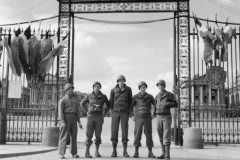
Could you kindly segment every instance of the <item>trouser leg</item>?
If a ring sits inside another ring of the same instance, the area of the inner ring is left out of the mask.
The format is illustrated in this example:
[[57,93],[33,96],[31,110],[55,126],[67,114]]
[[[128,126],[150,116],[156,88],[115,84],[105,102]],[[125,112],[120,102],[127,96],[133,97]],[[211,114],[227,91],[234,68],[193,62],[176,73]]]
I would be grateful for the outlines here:
[[71,126],[70,130],[71,146],[71,153],[72,155],[76,155],[77,153],[77,134],[78,130],[77,125],[77,119],[75,115],[72,115],[71,120],[72,123],[70,124]]
[[128,138],[128,125],[129,117],[129,113],[125,112],[127,113],[123,112],[125,113],[121,113],[121,123],[122,135],[123,151],[123,156],[125,157],[129,157],[128,153],[127,152],[127,142],[129,141]]
[[128,112],[124,112],[122,113],[121,114],[121,119],[120,117],[121,122],[122,136],[122,142],[123,144],[127,144],[128,140],[129,142],[128,137],[128,128],[129,114]]
[[95,135],[96,139],[94,140],[96,145],[102,144],[101,143],[101,137],[102,129],[103,119],[102,115],[96,115],[95,122]]
[[113,144],[117,144],[118,142],[118,133],[119,129],[120,117],[120,113],[112,111],[112,115],[111,130],[111,140]]
[[132,144],[136,147],[142,146],[141,145],[141,139],[142,133],[144,122],[143,118],[137,117],[135,119],[135,123],[134,136],[135,140],[134,138],[134,144]]
[[70,124],[69,126],[70,122],[69,124],[70,120],[69,115],[65,115],[64,122],[65,120],[65,126],[62,126],[60,123],[60,128],[59,143],[58,148],[59,154],[60,154],[64,155],[66,151],[67,136],[68,136],[70,128]]
[[165,117],[164,115],[163,122],[163,144],[166,145],[170,145],[171,143],[171,122],[172,120],[171,115],[166,115]]
[[93,116],[89,114],[87,118],[87,125],[86,129],[87,127],[86,132],[86,140],[85,142],[86,146],[91,146],[93,142],[92,139],[94,133],[95,125],[94,118]]
[[159,137],[160,143],[163,143],[163,120],[162,116],[158,115],[157,115],[156,119],[157,131]]
[[144,119],[144,132],[146,136],[146,144],[148,148],[152,148],[154,146],[152,136],[152,119],[151,117],[147,117],[145,118]]

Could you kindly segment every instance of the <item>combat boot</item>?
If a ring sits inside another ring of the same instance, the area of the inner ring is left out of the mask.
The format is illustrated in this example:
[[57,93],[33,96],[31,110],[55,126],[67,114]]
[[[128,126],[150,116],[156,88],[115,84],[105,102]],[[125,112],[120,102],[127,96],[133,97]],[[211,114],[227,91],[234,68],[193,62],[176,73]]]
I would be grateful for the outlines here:
[[165,156],[165,160],[170,160],[170,145],[165,145],[165,150],[166,152]]
[[112,144],[113,148],[113,151],[111,157],[117,157],[117,153],[116,148],[117,148],[117,144]]
[[165,145],[164,147],[163,143],[161,143],[162,151],[162,156],[161,154],[158,158],[157,156],[157,159],[165,159]]
[[152,152],[152,147],[147,148],[149,149],[148,158],[156,158],[154,154]]
[[95,155],[97,157],[101,157],[101,155],[99,153],[99,144],[96,144],[96,148]]
[[127,152],[127,143],[124,143],[123,146],[124,150],[123,151],[123,156],[125,157],[129,157],[128,153]]
[[85,157],[88,158],[92,158],[92,156],[90,154],[90,150],[89,152],[90,146],[86,146],[86,150]]
[[139,147],[135,147],[135,152],[133,156],[134,158],[138,158],[139,156],[139,151],[138,153]]

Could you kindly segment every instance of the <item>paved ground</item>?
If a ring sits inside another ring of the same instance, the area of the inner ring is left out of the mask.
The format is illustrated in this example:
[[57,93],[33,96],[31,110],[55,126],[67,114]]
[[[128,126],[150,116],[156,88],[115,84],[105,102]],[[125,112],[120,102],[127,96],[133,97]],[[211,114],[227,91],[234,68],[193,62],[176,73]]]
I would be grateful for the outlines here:
[[[240,155],[239,152],[240,146],[235,146],[226,145],[222,146],[205,146],[205,148],[200,150],[192,150],[182,149],[181,147],[173,146],[171,149],[171,159],[174,160],[227,160],[225,159],[231,160],[235,160],[239,159]],[[3,158],[3,160],[55,160],[59,159],[58,156],[58,152],[57,150],[49,152],[38,154],[22,156],[13,157],[9,158]],[[99,158],[94,157],[94,159],[113,159],[110,157],[112,150],[111,145],[109,144],[103,144],[102,146],[101,144],[100,152],[102,156],[103,157]],[[123,159],[127,160],[129,159],[133,159],[134,148],[133,146],[129,146],[128,151],[131,157],[129,158],[123,158],[122,155],[122,146],[123,145],[119,144],[118,151],[118,155],[117,159]],[[85,151],[85,147],[83,143],[78,143],[78,150],[80,157],[80,159],[86,159],[84,156]],[[146,157],[148,152],[146,147],[141,147],[140,150],[140,158],[138,159],[150,159]],[[153,149],[153,153],[158,157],[161,153],[161,149],[160,147],[156,147],[154,148]],[[73,159],[71,156],[69,147],[68,146],[66,155],[65,155],[67,159]],[[91,148],[90,152],[93,157],[94,155],[94,151],[95,149],[94,144]],[[227,158],[227,155],[231,156],[229,157],[231,158]]]
[[[204,146],[204,149],[199,149],[195,150],[191,149],[183,149],[180,147],[172,145],[171,150],[171,159],[174,160],[235,160],[239,160],[240,154],[240,145],[224,145],[214,146],[210,145]],[[0,157],[2,159],[1,154],[8,153],[10,154],[27,152],[28,151],[32,151],[36,152],[37,151],[54,149],[55,148],[43,147],[42,148],[41,144],[32,143],[29,145],[26,143],[21,143],[15,144],[9,143],[6,145],[0,145]],[[102,139],[103,143],[100,147],[100,152],[102,156],[101,158],[94,157],[94,159],[113,159],[110,157],[112,150],[110,136],[111,131],[110,130],[110,118],[106,118],[103,126]],[[54,160],[58,159],[58,151],[54,150],[49,152],[31,155],[19,156],[11,157],[7,158],[3,158],[3,160]],[[134,124],[131,119],[129,122],[129,143],[128,152],[131,157],[129,158],[123,158],[122,155],[123,148],[121,142],[121,128],[119,131],[119,136],[118,155],[117,159],[133,159],[134,149],[133,144],[134,136],[133,134]],[[84,157],[85,151],[85,147],[84,143],[85,139],[85,134],[86,130],[79,130],[78,135],[78,152],[82,160],[87,158]],[[153,153],[157,156],[161,155],[161,150],[158,137],[156,131],[155,119],[153,121],[153,135],[154,143],[155,147],[153,149]],[[149,159],[147,157],[148,151],[145,144],[146,139],[143,133],[142,139],[142,143],[143,147],[140,148],[140,159]],[[65,155],[67,159],[72,159],[70,154],[70,150],[68,146],[66,155]],[[95,148],[93,144],[89,152],[94,156],[94,152]],[[82,122],[84,125],[84,129],[86,129],[86,118],[82,118]]]

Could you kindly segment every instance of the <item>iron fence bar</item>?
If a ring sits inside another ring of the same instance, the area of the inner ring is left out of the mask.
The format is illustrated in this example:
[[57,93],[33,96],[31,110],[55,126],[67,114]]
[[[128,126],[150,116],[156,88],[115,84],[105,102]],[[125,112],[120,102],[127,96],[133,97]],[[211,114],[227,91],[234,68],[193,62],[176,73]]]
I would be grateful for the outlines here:
[[24,140],[23,139],[23,115],[24,111],[20,112],[21,114],[21,135],[20,133],[21,137],[20,135],[20,141]]
[[[204,64],[203,60],[201,60],[202,64],[202,86],[203,100],[203,105],[204,103],[204,98],[203,85],[204,74],[203,71],[203,64]],[[199,110],[199,129],[200,127],[201,113],[201,110]],[[206,133],[205,132],[204,124],[204,120],[202,124],[203,130],[203,137]],[[204,109],[202,112],[202,116],[204,117]],[[205,86],[205,90],[207,90],[207,86]],[[204,105],[201,106],[204,107]],[[203,118],[202,118],[203,120],[205,119]]]
[[193,97],[192,101],[194,101],[194,115],[193,113],[194,117],[194,127],[196,127],[196,123],[195,112],[196,107],[195,96],[195,88],[196,86],[195,81],[197,77],[195,79],[195,28],[193,28],[193,37],[192,35],[193,39],[193,91],[192,95],[193,93]]
[[[51,112],[50,110],[51,118],[51,124],[52,126],[53,118],[52,114],[53,106],[53,104],[52,106],[53,102],[53,98],[55,98],[54,95],[54,91],[53,93],[54,89],[53,91],[54,87],[53,79],[54,77],[53,71],[54,69],[54,62],[53,60],[52,71],[52,83],[51,84],[52,88],[51,91],[52,89],[51,103]],[[55,84],[55,86],[56,86],[56,85]]]
[[31,112],[29,111],[30,118],[29,116],[30,119],[28,131],[29,129],[29,131],[28,135],[29,133],[29,138],[28,136],[29,140],[28,138],[28,144],[30,144],[31,138],[31,120],[32,122],[31,116]]
[[27,108],[25,112],[26,114],[25,118],[26,116],[25,121],[25,141],[27,141],[27,121],[28,115]]
[[[231,115],[232,119],[233,129],[231,129],[233,132],[233,138],[234,136],[234,119],[233,115],[234,117],[234,112],[233,112],[235,108],[234,92],[233,85],[234,87],[234,83],[233,78],[234,80],[233,76],[234,78],[233,73],[233,68],[234,70],[233,65],[233,52],[232,45],[233,41],[231,38],[231,70],[232,74],[231,72],[232,76],[232,92],[231,99],[232,103],[231,101],[232,105],[231,109],[232,107],[231,113],[232,111]],[[234,137],[233,139],[233,144],[234,142]]]
[[38,130],[37,135],[37,141],[39,141],[39,137],[38,134],[40,134],[39,128],[39,124],[40,120],[39,122],[39,116],[40,110],[38,108],[37,114],[38,120],[37,125],[38,123],[37,127],[38,125],[37,132]]
[[[200,114],[199,110],[200,104],[201,97],[203,100],[203,94],[200,93],[202,93],[201,90],[202,87],[202,91],[203,89],[203,85],[201,88],[200,87],[201,86],[200,83],[200,79],[199,80],[198,84],[199,88],[198,86],[198,92],[200,92],[199,96],[200,98],[200,100],[198,102],[198,106],[196,115],[198,119],[199,123],[198,124],[200,129],[200,116],[199,118]],[[199,63],[200,65],[199,60],[200,62],[199,55],[199,34],[197,34],[197,71],[199,79],[201,76],[200,75],[200,68],[198,67],[200,67]],[[203,132],[204,134],[204,129]],[[202,77],[203,79],[203,76]]]
[[[224,142],[226,142],[226,131],[225,133],[226,129],[226,122],[227,124],[226,119],[226,114],[227,110],[225,98],[226,98],[225,85],[226,81],[224,84],[223,82],[223,102],[224,106],[223,110],[224,114],[224,124],[223,129],[224,127],[223,132],[224,138]],[[224,70],[224,75],[225,73],[227,77],[227,72],[226,74],[225,69],[226,69],[225,64],[223,60],[222,65],[222,66]],[[221,34],[221,38],[222,42],[224,44],[224,41],[223,34]],[[223,52],[225,47],[224,46],[224,45],[223,46]],[[228,89],[227,92],[228,94]],[[221,54],[223,54],[222,52]]]
[[[238,109],[237,112],[237,138],[238,136],[237,140],[239,144],[240,140],[240,135],[239,132],[240,134],[239,126],[239,122],[240,110],[239,112],[240,108],[239,104],[237,109]],[[240,53],[240,25],[239,28],[239,30],[238,28],[239,32],[238,36],[239,34],[238,38],[239,42],[238,41],[239,51]],[[238,99],[240,104],[240,95],[240,94],[238,94]],[[239,56],[239,64],[240,62],[240,54]],[[240,71],[240,63],[239,65],[239,73]],[[235,40],[236,42],[236,38],[235,36]],[[240,72],[239,75],[240,77]]]

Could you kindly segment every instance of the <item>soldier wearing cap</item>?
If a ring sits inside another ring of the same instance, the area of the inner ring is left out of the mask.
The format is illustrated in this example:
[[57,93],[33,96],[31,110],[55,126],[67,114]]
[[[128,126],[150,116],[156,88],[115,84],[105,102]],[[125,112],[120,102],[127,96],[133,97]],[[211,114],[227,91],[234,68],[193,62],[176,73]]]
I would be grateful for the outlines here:
[[82,125],[80,120],[79,103],[77,102],[77,98],[74,94],[73,89],[74,91],[74,87],[71,83],[67,83],[64,88],[66,92],[66,94],[59,102],[59,113],[60,125],[60,129],[59,144],[58,148],[60,156],[60,159],[65,159],[64,155],[66,151],[66,142],[68,134],[70,133],[71,139],[71,153],[74,159],[75,158],[79,158],[79,155],[77,155],[77,121],[79,126],[82,130]]
[[[131,114],[133,121],[135,121],[134,137],[135,137],[134,143],[135,149],[134,157],[136,158],[139,157],[139,151],[138,153],[139,148],[141,145],[141,139],[143,127],[144,127],[144,132],[146,136],[146,141],[148,149],[149,149],[148,158],[155,158],[154,154],[152,152],[152,147],[154,146],[152,136],[152,119],[155,118],[154,113],[155,100],[154,99],[152,95],[147,93],[146,91],[147,85],[145,82],[141,81],[138,85],[140,92],[133,97],[131,105]],[[135,105],[135,110],[133,113],[133,108]]]
[[[100,91],[101,87],[101,86],[100,82],[96,81],[97,82],[94,82],[92,86],[93,88],[93,92],[89,94],[87,94],[80,104],[84,112],[88,114],[87,119],[86,141],[85,142],[86,146],[86,150],[85,157],[88,158],[92,158],[92,156],[90,154],[89,149],[93,142],[92,139],[94,132],[95,132],[96,139],[95,140],[96,149],[95,154],[96,157],[101,157],[101,155],[99,153],[99,146],[101,143],[101,139],[102,125],[104,121],[104,117],[110,108],[110,105],[106,95],[104,94]],[[107,106],[108,107],[104,109],[104,102]],[[85,105],[88,103],[88,106]]]
[[161,159],[170,160],[170,155],[171,135],[171,125],[172,119],[170,109],[171,108],[177,107],[178,104],[177,103],[173,94],[174,93],[169,92],[165,90],[166,84],[167,83],[163,80],[159,80],[156,84],[160,91],[156,96],[155,100],[156,106],[155,113],[156,111],[156,118],[157,130],[162,148],[162,155],[159,157],[156,158]]
[[111,90],[110,97],[110,105],[112,113],[111,133],[111,138],[113,149],[113,151],[111,157],[117,157],[117,152],[116,150],[118,141],[118,137],[119,125],[121,121],[122,138],[123,148],[124,146],[123,152],[123,156],[125,157],[129,157],[127,151],[128,135],[128,123],[129,119],[130,107],[132,99],[132,91],[130,87],[129,87],[125,84],[126,80],[124,76],[122,75],[121,75],[117,77],[117,82],[118,84]]

